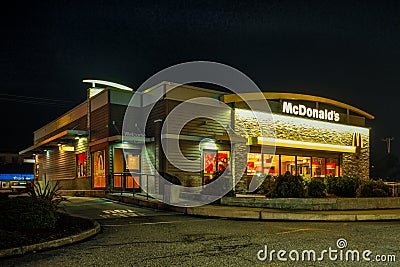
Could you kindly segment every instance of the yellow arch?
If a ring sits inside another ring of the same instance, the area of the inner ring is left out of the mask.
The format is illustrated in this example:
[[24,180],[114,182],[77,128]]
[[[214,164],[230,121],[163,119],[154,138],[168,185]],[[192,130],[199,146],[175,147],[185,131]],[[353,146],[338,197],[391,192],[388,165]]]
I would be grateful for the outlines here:
[[374,116],[360,109],[345,103],[323,97],[294,93],[267,92],[261,93],[252,93],[234,94],[224,95],[221,100],[226,103],[231,103],[244,101],[259,100],[261,96],[268,100],[276,99],[295,100],[311,101],[316,102],[323,103],[350,110],[356,113],[369,119],[374,119]]

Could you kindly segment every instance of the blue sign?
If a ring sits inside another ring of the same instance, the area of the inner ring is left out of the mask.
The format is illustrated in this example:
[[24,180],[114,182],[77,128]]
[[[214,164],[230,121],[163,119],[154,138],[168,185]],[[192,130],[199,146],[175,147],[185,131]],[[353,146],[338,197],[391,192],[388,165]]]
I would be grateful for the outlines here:
[[34,174],[0,174],[0,180],[3,181],[14,181],[29,180],[33,180],[34,178]]

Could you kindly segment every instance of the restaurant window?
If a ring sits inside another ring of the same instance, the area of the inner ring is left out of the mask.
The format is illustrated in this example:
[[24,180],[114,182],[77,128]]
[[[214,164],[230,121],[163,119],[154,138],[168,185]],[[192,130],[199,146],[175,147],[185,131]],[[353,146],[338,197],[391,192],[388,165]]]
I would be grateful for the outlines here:
[[325,158],[315,157],[313,157],[312,160],[312,176],[315,177],[325,177],[325,167],[326,169],[325,162]]
[[279,155],[263,154],[263,165],[262,170],[263,174],[268,174],[274,176],[275,176],[279,175],[280,171],[279,170]]
[[217,156],[217,161],[218,171],[226,171],[224,170],[228,169],[230,160],[230,151],[218,151]]
[[96,188],[104,188],[106,187],[105,168],[105,161],[104,150],[100,150],[102,151],[97,151],[92,154],[93,164],[93,187]]
[[275,156],[271,154],[252,153],[248,153],[247,160],[247,175],[263,174],[278,175],[279,175],[279,156]]
[[257,173],[262,173],[262,154],[260,153],[248,153],[247,156],[247,175],[254,175]]
[[339,176],[340,167],[339,162],[340,161],[336,158],[327,158],[326,163],[326,175],[329,176],[335,176],[335,177]]
[[77,177],[79,178],[88,176],[87,175],[86,171],[87,169],[87,165],[86,167],[87,162],[86,157],[86,153],[81,153],[76,155],[77,171]]
[[217,168],[217,151],[205,150],[204,149],[203,156],[203,183],[206,184],[210,182],[213,178],[213,175]]
[[305,177],[311,177],[311,157],[309,157],[297,156],[297,174],[302,176]]
[[295,156],[287,155],[281,155],[281,174],[283,175],[287,173],[287,172],[291,174],[292,175],[296,175],[296,167]]
[[204,150],[203,153],[203,183],[206,184],[210,182],[214,179],[215,173],[216,171],[223,172],[227,169],[228,169],[228,173],[230,173],[230,167],[229,169],[230,161],[230,151],[220,151],[208,150]]

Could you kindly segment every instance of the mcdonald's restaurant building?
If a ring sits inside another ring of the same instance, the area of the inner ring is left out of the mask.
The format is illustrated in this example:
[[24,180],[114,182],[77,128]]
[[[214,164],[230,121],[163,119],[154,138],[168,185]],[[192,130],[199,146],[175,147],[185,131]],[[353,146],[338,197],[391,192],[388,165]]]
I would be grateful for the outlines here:
[[[370,128],[366,126],[369,119],[375,119],[369,113],[345,103],[323,97],[294,93],[265,92],[261,94],[246,93],[240,95],[186,85],[179,85],[169,82],[164,82],[142,92],[142,98],[158,94],[162,96],[152,108],[145,127],[144,143],[129,142],[130,137],[133,141],[138,133],[124,129],[123,122],[130,100],[135,91],[130,88],[110,82],[90,80],[91,86],[88,90],[87,99],[81,104],[35,131],[32,146],[20,152],[20,154],[33,154],[35,159],[35,178],[39,180],[60,181],[62,189],[78,192],[141,191],[141,184],[160,192],[162,188],[155,177],[154,169],[177,177],[183,186],[201,186],[215,179],[215,172],[227,169],[230,178],[237,183],[234,191],[241,192],[245,191],[252,177],[257,174],[280,175],[288,172],[306,177],[347,176],[369,177],[369,137]],[[173,110],[182,103],[198,97],[204,97],[218,100],[226,104],[212,106],[193,103],[193,110],[207,110],[210,116],[194,118],[184,125],[178,135],[161,133],[162,124]],[[161,144],[162,138],[178,139],[180,152],[185,158],[180,159],[175,149],[163,151]],[[249,110],[249,102],[261,101],[267,101],[273,116],[255,110]],[[183,161],[192,171],[182,170],[170,160]],[[263,146],[276,146],[275,153],[261,151]],[[246,164],[246,172],[240,172],[234,167],[239,164]],[[235,143],[228,137],[229,129],[234,129]],[[142,108],[146,109],[146,101],[141,101]]]

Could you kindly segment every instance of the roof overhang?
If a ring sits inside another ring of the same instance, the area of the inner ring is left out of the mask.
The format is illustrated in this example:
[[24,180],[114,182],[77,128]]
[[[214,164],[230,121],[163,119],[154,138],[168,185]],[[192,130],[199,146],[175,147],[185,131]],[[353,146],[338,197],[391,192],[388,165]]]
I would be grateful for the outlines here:
[[26,149],[19,152],[20,155],[29,153],[40,152],[49,147],[52,147],[57,146],[57,143],[67,143],[72,141],[70,140],[74,140],[77,137],[82,137],[87,136],[87,131],[75,130],[65,130],[48,138],[38,143],[31,146]]
[[146,137],[134,136],[130,136],[114,135],[116,136],[112,136],[101,139],[94,141],[90,142],[89,145],[91,147],[100,144],[109,142],[113,142],[115,143],[120,142],[137,143],[139,144],[145,142],[143,143],[147,143],[154,142],[154,137]]

